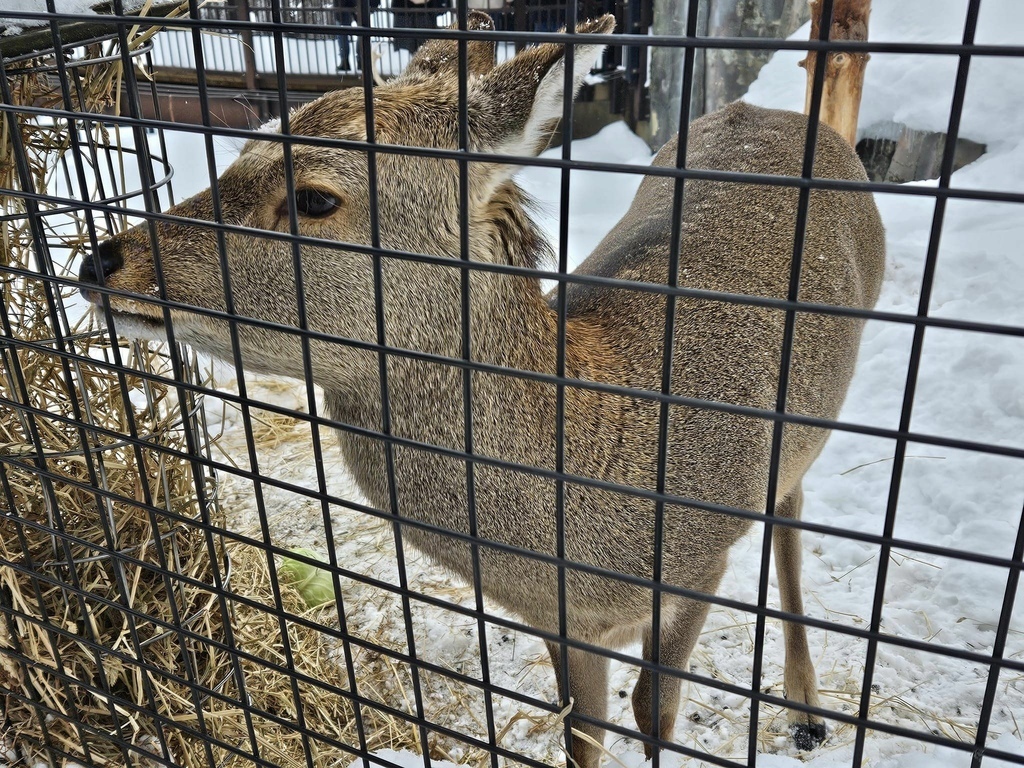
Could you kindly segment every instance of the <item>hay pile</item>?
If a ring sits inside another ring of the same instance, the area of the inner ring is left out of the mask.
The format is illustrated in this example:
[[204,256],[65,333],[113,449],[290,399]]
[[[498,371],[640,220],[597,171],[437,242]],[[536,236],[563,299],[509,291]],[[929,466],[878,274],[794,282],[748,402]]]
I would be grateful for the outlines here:
[[[6,312],[0,348],[0,692],[0,744],[29,765],[41,760],[56,766],[76,759],[92,765],[253,765],[254,741],[261,760],[284,766],[313,765],[346,765],[351,759],[334,746],[303,736],[295,724],[353,747],[360,745],[348,700],[313,686],[298,685],[298,697],[286,668],[285,636],[300,673],[344,685],[340,655],[318,632],[230,598],[234,593],[271,607],[277,603],[264,552],[223,544],[215,474],[192,456],[209,456],[210,443],[201,398],[173,385],[173,351],[111,340],[105,331],[91,326],[72,285],[42,276],[68,277],[90,245],[88,216],[79,206],[13,197],[0,198],[0,278]],[[19,114],[19,132],[12,136],[8,120],[0,120],[0,184],[8,188],[116,204],[125,193],[132,158],[118,130],[91,123],[76,136],[84,148],[76,150],[67,123]],[[76,52],[70,73],[75,111],[94,112],[117,106],[123,74],[116,50],[96,44]],[[14,104],[65,108],[52,57],[4,64]],[[369,748],[412,746],[412,732],[368,711]],[[337,625],[331,607],[310,613],[287,585],[279,590],[284,609]],[[100,240],[133,222],[118,213],[94,215],[92,224]],[[184,359],[184,379],[206,384],[195,359]],[[85,165],[86,189],[78,181],[77,154]],[[236,659],[227,649],[232,643],[248,656]]]

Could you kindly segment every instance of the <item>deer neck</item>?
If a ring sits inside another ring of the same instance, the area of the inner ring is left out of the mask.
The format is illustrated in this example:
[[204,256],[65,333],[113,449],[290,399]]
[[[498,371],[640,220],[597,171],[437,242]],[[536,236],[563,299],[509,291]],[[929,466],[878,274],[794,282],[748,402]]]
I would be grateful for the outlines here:
[[[332,418],[363,430],[388,432],[405,443],[391,449],[399,490],[417,488],[417,498],[412,504],[399,501],[400,513],[449,525],[444,516],[465,510],[465,461],[452,456],[413,448],[409,441],[437,446],[447,451],[462,452],[466,449],[464,369],[455,365],[440,365],[406,357],[388,357],[386,405],[378,374],[355,392],[326,392],[326,403]],[[534,277],[476,271],[470,271],[470,359],[476,363],[550,375],[557,373],[558,316]],[[471,379],[474,452],[533,465],[549,465],[553,439],[556,387],[550,383],[487,372],[473,372]],[[548,256],[548,246],[516,200],[503,200],[472,239],[475,246],[496,249],[480,259],[530,268]],[[347,462],[364,494],[379,508],[389,509],[392,498],[387,476],[388,458],[383,441],[342,430],[340,440]],[[567,375],[594,379],[587,340],[596,337],[583,321],[572,320],[566,326],[565,365]],[[459,360],[463,355],[460,333],[439,345],[445,355]],[[460,330],[462,307],[448,307],[447,327]]]

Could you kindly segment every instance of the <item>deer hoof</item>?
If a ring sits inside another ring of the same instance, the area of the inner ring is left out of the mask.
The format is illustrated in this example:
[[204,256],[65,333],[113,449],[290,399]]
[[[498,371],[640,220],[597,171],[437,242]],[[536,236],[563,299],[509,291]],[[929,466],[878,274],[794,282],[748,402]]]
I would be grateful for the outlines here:
[[824,740],[826,735],[826,727],[824,722],[816,722],[812,723],[796,723],[791,726],[790,731],[794,742],[797,748],[802,751],[809,751],[814,749],[820,745]]

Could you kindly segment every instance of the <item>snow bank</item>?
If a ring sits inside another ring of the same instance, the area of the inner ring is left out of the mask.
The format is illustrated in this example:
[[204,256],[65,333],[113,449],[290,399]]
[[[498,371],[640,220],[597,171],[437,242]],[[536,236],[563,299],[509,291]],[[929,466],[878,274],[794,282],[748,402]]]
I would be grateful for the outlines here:
[[[567,245],[569,270],[574,269],[585,259],[628,209],[643,178],[640,174],[609,173],[573,170],[570,175],[570,210]],[[596,136],[572,142],[571,154],[572,160],[642,165],[649,165],[653,156],[646,142],[631,132],[623,121],[605,127]],[[516,175],[516,181],[534,200],[533,217],[548,237],[557,254],[560,216],[560,168],[526,167]],[[556,147],[541,153],[543,158],[560,159],[563,149]]]
[[[883,135],[889,122],[901,123],[915,129],[946,132],[958,61],[957,56],[873,53],[867,67],[860,118],[860,136]],[[1009,57],[974,57],[970,69],[960,136],[988,144],[1005,141],[1009,132],[1019,133],[1024,123],[1024,59]],[[869,39],[875,42],[961,43],[968,0],[875,0],[870,17]],[[744,99],[754,104],[803,111],[806,74],[796,63],[806,55],[803,51],[779,51],[763,69]],[[989,45],[1020,45],[1024,40],[1024,4],[1017,0],[986,0],[981,6],[975,43]],[[802,41],[809,40],[809,22],[788,39]]]

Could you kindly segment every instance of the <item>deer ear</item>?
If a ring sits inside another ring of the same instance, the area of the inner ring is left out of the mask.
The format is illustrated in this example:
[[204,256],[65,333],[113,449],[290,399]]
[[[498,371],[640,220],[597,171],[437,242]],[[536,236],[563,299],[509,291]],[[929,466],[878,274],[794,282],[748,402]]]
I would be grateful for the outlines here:
[[[469,97],[470,138],[474,150],[513,155],[536,156],[546,147],[552,131],[562,115],[565,92],[565,46],[560,44],[543,44],[524,51],[492,70],[473,84]],[[574,98],[589,71],[605,47],[605,43],[575,43],[573,56],[572,93],[567,97]],[[615,27],[615,17],[609,14],[577,25],[576,34],[609,34]]]
[[[459,72],[458,41],[449,39],[430,39],[419,48],[397,81],[402,82],[443,74],[457,76]],[[494,69],[495,55],[495,45],[494,41],[472,40],[467,43],[468,70],[470,75],[483,75]],[[471,10],[467,16],[467,30],[494,30],[493,21],[488,14],[479,11]],[[459,28],[457,22],[448,28],[454,30]]]

